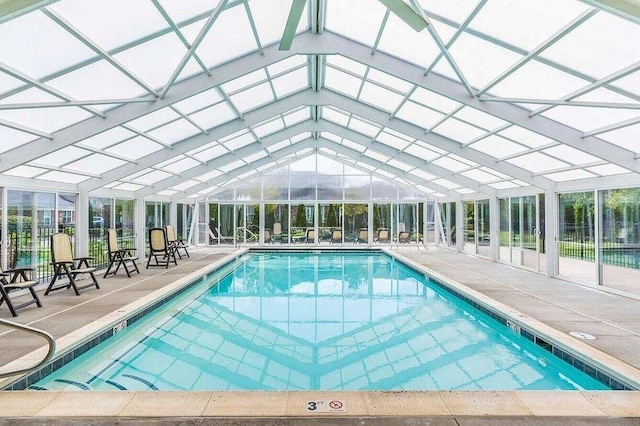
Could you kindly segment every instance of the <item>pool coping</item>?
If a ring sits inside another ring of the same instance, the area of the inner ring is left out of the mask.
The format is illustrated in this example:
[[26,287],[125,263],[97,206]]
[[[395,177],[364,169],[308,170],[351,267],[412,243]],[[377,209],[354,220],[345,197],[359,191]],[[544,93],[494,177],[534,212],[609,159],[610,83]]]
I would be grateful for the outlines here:
[[[491,416],[542,417],[557,416],[582,418],[591,417],[640,417],[640,391],[419,391],[415,392],[383,391],[370,392],[362,391],[242,391],[193,391],[185,392],[163,391],[103,391],[81,392],[37,391],[0,391],[0,417],[106,417],[110,418],[161,417],[291,417],[306,416],[315,417],[410,416]],[[125,317],[132,316],[168,296],[190,286],[199,277],[230,262],[249,250],[243,248],[207,266],[185,276],[57,340],[60,349],[57,353],[71,352],[98,332],[117,325]],[[403,256],[389,250],[374,248],[420,272],[425,272],[469,297],[509,315],[520,324],[549,334],[549,338],[559,343],[582,346],[581,351],[606,366],[608,362],[632,368],[636,374],[640,371],[604,353],[512,309]],[[320,412],[307,411],[307,402],[342,400],[346,407],[346,411]],[[32,363],[44,354],[45,348],[41,348],[9,364],[16,367]],[[16,380],[12,378],[0,382],[3,387]]]

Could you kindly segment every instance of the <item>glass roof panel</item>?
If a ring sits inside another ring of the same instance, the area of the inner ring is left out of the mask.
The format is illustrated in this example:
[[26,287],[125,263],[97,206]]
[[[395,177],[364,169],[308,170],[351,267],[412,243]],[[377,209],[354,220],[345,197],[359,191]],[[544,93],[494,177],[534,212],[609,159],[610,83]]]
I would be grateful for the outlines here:
[[406,101],[396,114],[396,117],[402,119],[418,126],[424,129],[428,129],[442,119],[445,115],[434,111],[419,105],[411,101]]
[[173,144],[179,141],[181,141],[202,132],[199,129],[186,120],[181,119],[156,129],[148,133],[151,136],[169,144]]
[[497,189],[505,189],[516,188],[520,186],[510,181],[506,181],[508,182],[502,182],[492,183],[488,185],[490,186]]
[[45,169],[39,168],[23,165],[21,165],[14,168],[8,170],[2,173],[6,175],[20,177],[27,177],[29,178],[41,174],[47,170]]
[[190,120],[191,119],[204,129],[211,129],[219,125],[233,120],[237,118],[236,113],[231,109],[227,103],[220,103],[189,116]]
[[396,136],[384,130],[376,137],[376,140],[387,145],[399,150],[402,150],[408,146],[411,142]]
[[138,118],[127,123],[131,127],[143,132],[162,125],[168,122],[179,118],[180,116],[174,111],[168,107],[166,107]]
[[90,178],[89,176],[82,175],[57,171],[51,171],[38,176],[36,178],[53,182],[70,183],[75,184],[79,183]]
[[487,133],[485,131],[474,126],[468,124],[454,118],[449,118],[433,129],[433,132],[462,143],[465,143]]
[[560,168],[568,166],[570,164],[555,159],[539,152],[534,152],[513,158],[506,161],[515,165],[523,168],[532,172],[537,173]]
[[274,77],[275,76],[282,73],[304,65],[308,65],[308,57],[305,55],[294,55],[290,57],[267,66],[267,70],[270,76]]
[[193,180],[188,180],[186,181],[181,183],[177,185],[172,186],[171,189],[175,191],[183,191],[194,186],[199,184],[200,182]]
[[372,150],[368,148],[364,154],[365,156],[370,157],[381,162],[385,163],[390,160],[390,157]]
[[330,132],[321,132],[321,137],[337,143],[340,143],[342,139],[342,138]]
[[217,168],[219,169],[226,173],[230,173],[229,172],[242,166],[245,164],[242,160],[238,160],[224,165]]
[[290,138],[293,144],[294,143],[304,140],[308,139],[311,137],[311,133],[309,132],[302,132]]
[[0,144],[0,153],[5,152],[34,140],[37,139],[37,136],[14,130],[0,125],[0,141],[3,141]]
[[220,156],[229,152],[224,146],[220,145],[215,145],[202,151],[196,154],[193,154],[193,157],[201,161],[208,161],[212,159]]
[[542,146],[550,144],[554,144],[558,142],[551,139],[518,126],[511,126],[497,133],[509,139],[512,139],[519,143],[523,144],[532,148],[536,148]]
[[112,188],[114,189],[126,191],[136,191],[141,189],[144,188],[144,185],[139,185],[125,182],[115,186]]
[[471,148],[480,151],[497,158],[501,158],[507,156],[526,151],[527,148],[509,141],[497,135],[492,135],[478,141],[468,146]]
[[103,149],[113,145],[125,139],[135,136],[134,133],[122,127],[117,127],[110,129],[91,137],[83,140],[78,143],[78,146],[85,146],[97,149]]
[[108,152],[121,155],[127,158],[134,160],[165,148],[163,146],[141,136],[137,136],[137,137],[114,146],[106,150]]
[[418,86],[410,97],[410,99],[416,102],[448,114],[460,105],[459,103],[443,96],[419,87]]
[[152,185],[161,180],[171,177],[172,175],[166,172],[158,170],[146,169],[149,172],[137,177],[129,180],[144,185]]
[[216,169],[201,175],[195,178],[195,179],[202,182],[206,182],[211,180],[219,176],[223,175],[223,172],[220,171]]
[[432,37],[426,29],[417,32],[393,13],[391,13],[388,20],[378,46],[379,50],[383,51],[425,68],[436,58],[440,51]]
[[371,46],[374,44],[378,31],[383,19],[386,9],[381,3],[368,0],[352,0],[346,1],[332,0],[328,0],[326,8],[326,29],[343,35],[349,38],[366,44]]
[[232,94],[238,91],[240,91],[250,86],[267,80],[267,75],[264,69],[262,68],[247,74],[240,76],[225,83],[220,86],[227,94]]
[[205,13],[210,14],[214,6],[217,5],[208,0],[191,0],[187,2],[175,2],[171,0],[159,0],[159,2],[175,23],[178,23],[198,15]]
[[630,92],[637,95],[640,95],[640,71],[636,71],[636,72],[625,77],[614,81],[610,84],[616,87],[621,88]]
[[416,156],[419,158],[429,161],[433,160],[433,159],[438,157],[441,154],[437,152],[423,146],[421,144],[415,143],[405,149],[406,152]]
[[602,139],[622,147],[636,153],[640,153],[640,145],[637,140],[640,140],[640,123],[635,125],[626,127],[598,135],[598,137]]
[[367,68],[367,66],[353,60],[345,57],[341,55],[328,55],[326,58],[326,63],[331,66],[335,66],[351,72],[356,74],[363,78]]
[[266,82],[248,89],[231,96],[230,97],[235,106],[243,113],[274,100],[273,93],[269,84]]
[[187,157],[174,162],[163,167],[162,168],[163,170],[171,173],[178,174],[201,165],[198,161]]
[[238,149],[242,147],[250,144],[256,141],[255,137],[249,132],[240,135],[235,137],[224,142],[223,145],[228,149],[232,151]]
[[300,122],[311,118],[311,112],[308,107],[304,107],[295,111],[283,114],[285,125],[288,127]]
[[[503,97],[513,97],[539,99],[560,99],[564,96],[588,85],[588,81],[576,77],[552,67],[548,66],[536,61],[530,61],[490,90],[490,93]],[[537,104],[532,108],[538,108]]]
[[366,147],[362,145],[347,139],[343,139],[341,144],[346,147],[356,151],[360,153],[364,152],[367,148]]
[[290,140],[286,139],[282,141],[266,147],[267,151],[271,154],[291,145],[291,144]]
[[499,118],[483,112],[474,108],[466,106],[454,115],[457,118],[463,120],[487,130],[493,130],[507,123],[507,122]]
[[554,157],[562,159],[572,164],[584,164],[593,162],[598,161],[598,158],[585,152],[578,150],[568,146],[562,145],[558,145],[551,148],[546,149],[540,152],[545,153]]
[[[515,2],[508,0],[490,0],[482,9],[470,24],[470,28],[475,29],[511,44],[528,50],[532,50],[564,26],[575,17],[589,8],[586,4],[569,0],[539,0],[535,2]],[[535,31],[529,27],[535,22]]]
[[415,167],[402,162],[394,159],[390,159],[387,164],[388,164],[393,167],[395,167],[402,170],[406,172],[415,168]]
[[38,158],[32,163],[36,163],[39,165],[44,165],[48,166],[59,167],[63,165],[71,162],[79,158],[84,157],[92,153],[89,151],[72,146],[69,146],[53,152],[47,155]]
[[394,111],[404,98],[402,95],[392,92],[377,85],[367,82],[365,82],[360,95],[360,100],[364,101],[385,111],[390,112]]
[[[9,20],[0,24],[0,52],[2,52],[2,62],[27,74],[36,78],[41,78],[95,56],[95,53],[50,19],[41,12],[35,11],[22,16],[18,19]],[[37,29],[37,42],[34,42],[34,29]]]
[[[248,2],[259,36],[261,42],[263,46],[271,44],[279,40],[285,27],[292,3],[290,0],[283,1],[261,0],[252,0]],[[308,15],[308,2],[304,10],[297,29],[296,33],[308,28],[309,24]]]
[[267,120],[269,121],[263,122],[258,124],[253,127],[254,132],[261,138],[267,135],[283,129],[285,128],[285,123],[281,117],[276,117],[278,118]]
[[[145,93],[144,89],[137,84],[114,67],[105,60],[100,60],[74,71],[68,73],[48,82],[47,84],[78,100],[90,100],[111,99],[135,97]],[[100,108],[100,104],[93,107]]]
[[325,74],[325,86],[336,91],[343,93],[354,98],[357,97],[360,86],[362,84],[362,80],[348,74],[327,66]]
[[373,137],[377,134],[380,128],[378,124],[370,122],[370,121],[353,117],[352,117],[349,123],[349,128],[356,131],[364,134],[368,136]]
[[440,178],[433,181],[433,183],[434,183],[444,187],[448,189],[455,189],[461,187],[458,184],[445,179]]
[[460,174],[481,183],[486,183],[496,181],[496,176],[479,169],[475,169],[462,172]]
[[606,164],[608,165],[595,166],[591,167],[587,167],[586,170],[590,171],[599,175],[604,176],[614,175],[627,173],[631,172],[629,170],[618,166],[613,164]]
[[433,160],[433,164],[437,165],[453,172],[457,172],[469,168],[469,165],[460,161],[454,159],[449,156],[446,156]]
[[172,105],[185,114],[189,114],[193,112],[222,101],[222,98],[218,92],[217,88],[213,88],[205,91],[181,101]]
[[[588,131],[629,119],[633,118],[638,116],[638,110],[621,109],[611,108],[583,107],[559,106],[544,112],[542,115],[582,131]],[[605,89],[598,89],[594,95],[600,97],[606,93],[612,94],[611,98],[616,99],[614,102],[620,102],[620,98],[624,99],[628,102],[633,103],[631,99],[617,95]],[[586,95],[576,99],[587,101],[592,99]]]
[[85,35],[104,49],[109,50],[135,40],[139,39],[148,34],[156,32],[168,26],[151,2],[140,0],[112,0],[105,2],[98,0],[79,0],[71,1],[67,0],[54,3],[49,8],[60,14]]
[[[483,87],[491,81],[498,75],[515,63],[522,57],[520,55],[474,36],[463,33],[457,40],[450,49],[451,53],[467,79],[472,86],[479,88]],[[445,60],[441,60],[434,70],[445,75],[452,76],[452,71]]]
[[179,191],[171,190],[165,190],[157,192],[157,195],[162,196],[171,196],[177,193]]
[[550,179],[554,181],[566,181],[582,179],[597,177],[595,175],[586,171],[582,169],[577,169],[575,170],[571,170],[555,173],[547,174],[543,176]]
[[393,76],[384,72],[379,71],[374,68],[370,68],[367,76],[367,80],[379,83],[380,84],[389,88],[395,89],[397,91],[405,93],[409,91],[414,85],[406,81]]
[[[211,68],[257,49],[257,45],[250,26],[247,15],[243,7],[233,7],[222,12],[196,50],[197,54],[204,63]],[[233,33],[233,37],[228,36]]]
[[628,21],[605,12],[600,11],[596,15],[564,37],[542,53],[542,57],[547,58],[596,78],[600,78],[635,62],[640,56],[640,43],[620,42],[624,40],[640,40],[640,26]]
[[69,164],[64,167],[75,171],[96,174],[100,174],[126,164],[125,161],[104,155],[100,154],[94,154]]
[[244,157],[244,161],[248,164],[250,164],[255,161],[265,157],[269,154],[263,150],[260,150],[260,151],[250,155]]
[[3,94],[11,90],[21,87],[26,85],[22,81],[10,76],[4,72],[0,71],[0,94]]
[[307,68],[301,68],[273,79],[272,82],[277,97],[280,98],[309,86],[309,77]]
[[477,0],[457,0],[453,2],[446,0],[418,0],[418,4],[423,8],[454,21],[461,22],[465,20],[477,4]]
[[432,180],[437,177],[436,176],[418,168],[411,170],[409,173],[428,181]]

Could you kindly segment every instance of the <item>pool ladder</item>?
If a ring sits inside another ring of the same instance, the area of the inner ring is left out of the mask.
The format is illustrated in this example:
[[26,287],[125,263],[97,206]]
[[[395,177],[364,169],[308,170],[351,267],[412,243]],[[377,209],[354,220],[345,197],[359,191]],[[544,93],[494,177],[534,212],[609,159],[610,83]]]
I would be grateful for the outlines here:
[[44,358],[36,364],[29,367],[7,372],[0,372],[0,378],[4,378],[34,371],[38,369],[49,361],[53,356],[56,347],[54,338],[47,332],[36,328],[0,318],[0,325],[2,325],[42,337],[47,341],[48,347],[48,352]]

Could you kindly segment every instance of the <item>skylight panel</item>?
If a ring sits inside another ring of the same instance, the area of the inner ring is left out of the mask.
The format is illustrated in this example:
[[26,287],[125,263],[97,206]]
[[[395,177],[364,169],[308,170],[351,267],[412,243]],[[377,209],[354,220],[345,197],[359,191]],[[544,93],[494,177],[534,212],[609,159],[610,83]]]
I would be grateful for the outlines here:
[[38,176],[37,179],[46,180],[52,182],[69,183],[73,184],[77,184],[90,178],[89,176],[82,175],[57,171],[51,171]]
[[178,120],[149,132],[150,136],[157,138],[169,144],[173,144],[186,139],[202,132],[200,130],[185,119]]
[[595,166],[591,167],[587,167],[586,170],[597,174],[601,176],[608,176],[622,174],[631,172],[629,170],[624,168],[613,164],[607,164],[605,165]]
[[573,148],[562,144],[544,150],[540,152],[562,159],[572,164],[584,164],[594,162],[599,160],[599,158],[582,151]]
[[407,92],[412,88],[413,84],[373,68],[370,68],[367,76],[367,80],[375,82],[387,87],[403,93]]
[[501,119],[471,107],[467,106],[455,114],[456,118],[463,120],[487,130],[493,130],[508,123]]
[[600,78],[635,62],[640,56],[640,43],[625,41],[640,40],[640,26],[624,19],[605,12],[600,12],[540,54],[542,56],[596,78]]
[[228,94],[233,94],[244,89],[257,84],[263,82],[267,80],[267,75],[264,69],[262,68],[247,74],[241,76],[227,82],[221,85],[221,89]]
[[273,79],[272,82],[277,97],[280,98],[292,93],[303,89],[309,87],[309,77],[307,68],[301,68]]
[[[508,68],[521,59],[520,55],[474,36],[463,33],[449,49],[463,73],[473,87],[481,88],[490,82]],[[456,79],[458,78],[452,72],[446,60],[441,60],[434,69],[435,71]]]
[[229,172],[238,168],[246,164],[242,160],[238,160],[217,168],[225,173],[229,173]]
[[303,108],[296,111],[284,114],[284,121],[286,126],[289,127],[297,123],[310,119],[311,115],[308,106]]
[[321,132],[321,137],[333,142],[337,143],[341,143],[342,139],[342,137],[340,137],[330,132]]
[[8,170],[2,173],[2,174],[10,176],[22,177],[31,178],[43,173],[47,171],[46,169],[23,165],[21,165],[14,168]]
[[22,81],[10,76],[4,72],[0,71],[0,95],[15,89],[26,85]]
[[630,92],[637,95],[640,95],[640,71],[636,71],[636,72],[620,79],[614,81],[610,84],[616,87],[621,88]]
[[497,179],[496,176],[479,169],[468,170],[460,173],[462,175],[481,183],[486,183],[498,180]]
[[418,4],[423,8],[449,19],[458,22],[463,22],[471,12],[477,4],[477,0],[456,0],[455,2],[445,1],[418,0]]
[[243,7],[233,7],[222,12],[201,43],[196,50],[196,52],[203,62],[210,68],[229,61],[247,53],[257,50],[257,45],[250,26],[247,15]]
[[358,167],[363,168],[366,170],[372,171],[376,169],[377,168],[367,163],[362,161],[358,161],[356,164]]
[[417,87],[410,97],[410,99],[425,106],[427,106],[437,110],[448,114],[460,105],[460,103],[420,87]]
[[205,109],[191,115],[188,117],[191,119],[204,129],[211,129],[220,125],[238,118],[235,112],[231,109],[227,103],[219,103],[217,104]]
[[135,160],[165,148],[163,146],[148,139],[141,136],[137,136],[120,144],[114,146],[106,150],[107,152],[120,155]]
[[267,66],[267,70],[270,76],[273,77],[279,74],[284,73],[299,67],[304,66],[305,70],[308,65],[308,58],[306,55],[302,55],[298,54],[282,60],[275,63]]
[[365,155],[381,162],[385,163],[391,159],[391,158],[383,154],[374,151],[370,149],[369,149],[363,154]]
[[247,155],[249,156],[244,157],[244,161],[248,164],[250,164],[258,160],[268,156],[268,153],[263,150],[260,150],[260,151],[253,154]]
[[274,100],[273,93],[269,84],[267,83],[263,83],[238,93],[230,97],[235,106],[243,113]]
[[171,174],[163,171],[157,170],[151,170],[150,172],[130,180],[136,183],[143,185],[152,185],[159,181],[163,180],[172,176]]
[[188,114],[220,102],[223,100],[216,88],[213,88],[192,96],[172,105],[183,113]]
[[[65,74],[46,83],[77,100],[92,100],[126,98],[135,97],[146,93],[144,89],[105,60],[100,60],[74,71]],[[99,108],[103,106],[97,105],[93,108]]]
[[[537,61],[530,61],[490,90],[490,93],[503,97],[542,99],[560,99],[577,90],[590,84],[588,81],[573,76],[567,73],[541,63]],[[539,107],[537,105],[527,105],[530,109]]]
[[[59,130],[86,119],[93,115],[77,107],[55,107],[53,108],[39,108],[8,110],[0,110],[0,118],[45,132],[52,133]],[[38,89],[32,88],[6,98],[0,101],[2,103],[14,103],[46,101],[60,101],[60,99],[46,94]]]
[[282,141],[271,145],[267,147],[266,148],[270,155],[271,154],[291,145],[290,140],[286,139]]
[[220,145],[215,145],[211,147],[197,153],[198,154],[193,154],[193,157],[201,161],[205,161],[205,162],[209,161],[214,158],[218,157],[225,154],[229,152],[224,146]]
[[443,168],[451,171],[455,173],[465,169],[469,169],[469,165],[460,161],[458,161],[448,156],[446,156],[433,160],[433,164],[435,164]]
[[341,34],[348,38],[355,40],[368,45],[372,46],[375,42],[379,27],[381,25],[386,9],[381,3],[367,0],[348,0],[350,1],[328,0],[326,10],[326,29]]
[[626,127],[598,135],[598,137],[609,142],[617,145],[636,153],[640,153],[640,143],[637,142],[640,140],[640,123],[635,125]]
[[496,135],[491,135],[485,138],[484,138],[479,141],[469,145],[469,147],[476,150],[487,154],[496,158],[500,158],[511,155],[527,151],[526,147],[516,144]]
[[395,14],[391,13],[387,22],[378,47],[382,51],[387,52],[404,60],[418,65],[425,68],[436,58],[440,51],[427,29],[417,32],[403,21],[398,18]]
[[161,168],[165,171],[176,174],[180,174],[193,168],[197,167],[202,164],[197,161],[187,157],[174,162]]
[[[164,87],[176,68],[180,63],[187,51],[185,47],[175,34],[172,32],[165,35],[136,46],[118,54],[114,57],[132,72],[153,88],[159,88]],[[189,62],[185,68],[192,68],[186,74],[191,74],[202,70],[195,62]]]
[[362,78],[366,72],[367,66],[348,58],[341,55],[328,55],[326,58],[326,63],[330,66],[334,66],[351,72],[358,75]]
[[213,179],[222,175],[224,174],[221,171],[217,170],[213,170],[209,172],[198,176],[195,179],[201,182],[207,182]]
[[487,132],[483,130],[454,118],[449,118],[433,129],[433,132],[441,135],[458,142],[465,143],[484,135]]
[[[94,52],[38,10],[24,15],[17,19],[10,20],[0,24],[0,52],[2,52],[2,62],[25,73],[38,79],[86,60],[95,56]],[[37,35],[33,32],[37,28]]]
[[127,163],[122,160],[104,155],[100,154],[94,154],[69,164],[64,167],[75,171],[94,174],[100,174],[114,169]]
[[421,168],[416,168],[412,170],[409,173],[427,181],[429,181],[435,178],[436,178],[436,176],[432,174],[420,169]]
[[385,111],[390,112],[394,111],[402,101],[404,97],[401,95],[371,83],[365,82],[360,95],[360,100],[375,106]]
[[407,172],[415,168],[415,167],[394,159],[390,159],[387,164],[388,164],[393,167],[397,168],[404,171],[405,172]]
[[338,70],[328,67],[327,66],[325,74],[325,87],[332,89],[338,92],[343,93],[353,98],[357,97],[362,80]]
[[[287,21],[292,2],[288,1],[256,0],[251,0],[248,4],[250,8],[262,45],[265,46],[280,40]],[[309,27],[308,19],[304,19],[308,16],[308,2],[304,10],[298,26],[295,33],[303,31]]]
[[347,139],[343,139],[341,144],[346,147],[356,151],[356,152],[363,153],[367,148],[367,147]]
[[408,146],[411,142],[396,136],[384,130],[377,136],[376,140],[387,145],[399,150],[402,150]]
[[31,163],[42,165],[58,167],[91,154],[89,151],[72,146],[69,146],[55,151],[47,155],[38,158]]
[[332,108],[324,107],[322,110],[322,118],[340,125],[344,127],[348,125],[349,120],[349,116],[341,111],[338,111]]
[[[586,10],[590,9],[586,4],[574,1],[560,0],[542,0],[534,2],[515,2],[507,0],[492,0],[486,4],[470,24],[469,27],[526,50],[532,50],[566,25],[573,19]],[[535,30],[531,28],[531,23],[535,23]]]
[[210,0],[191,0],[187,2],[175,2],[171,0],[159,0],[159,2],[175,23],[178,23],[204,13],[210,14],[215,6]]
[[85,146],[97,149],[103,149],[107,147],[112,146],[125,139],[135,136],[134,133],[121,127],[115,127],[113,128],[78,142],[78,146]]
[[199,182],[195,180],[188,180],[183,182],[179,184],[171,187],[170,186],[171,190],[178,191],[184,191],[190,188],[199,184],[201,182]]
[[230,150],[233,151],[250,144],[256,141],[255,137],[249,132],[245,133],[227,141],[223,142],[223,145]]
[[395,174],[393,174],[382,169],[377,169],[376,172],[377,173],[389,179],[393,179],[396,177]]
[[518,126],[511,126],[499,132],[498,134],[522,144],[530,147],[535,148],[550,144],[558,143],[552,139],[551,139]]
[[596,177],[596,175],[588,172],[582,169],[578,169],[574,170],[570,170],[556,173],[546,174],[543,176],[557,182],[584,179]]
[[579,107],[561,106],[545,111],[542,115],[556,121],[584,132],[592,130],[629,119],[633,118],[638,116],[638,110],[588,107]]
[[461,187],[458,184],[442,178],[441,178],[434,180],[433,183],[444,187],[451,190],[451,189],[455,189]]
[[427,148],[417,143],[414,143],[405,149],[406,152],[426,161],[430,161],[439,156],[440,154],[437,152]]
[[492,183],[488,184],[489,186],[499,190],[515,188],[517,188],[520,186],[515,183],[511,181],[503,181],[505,182],[500,182]]
[[181,154],[164,161],[160,162],[156,164],[155,165],[156,168],[163,168],[185,158],[187,158],[186,156]]
[[254,132],[261,138],[265,136],[281,130],[285,128],[285,124],[281,117],[276,117],[278,118],[263,122],[253,127]]
[[125,191],[131,191],[129,192],[137,191],[145,187],[144,185],[135,184],[126,182],[120,184],[113,187],[113,189]]
[[161,109],[143,116],[129,122],[126,124],[140,131],[145,132],[153,128],[158,127],[168,122],[179,118],[180,116],[174,111],[167,107]]
[[513,158],[505,161],[535,173],[539,173],[565,167],[569,165],[568,163],[560,161],[541,153],[537,152],[527,154]]
[[296,143],[310,138],[311,137],[311,133],[309,132],[302,132],[290,138],[290,139],[292,143]]
[[428,129],[443,118],[444,115],[407,100],[397,113],[395,117],[402,119],[418,126],[424,129]]
[[352,117],[349,123],[349,128],[356,131],[364,134],[368,136],[373,137],[379,132],[380,126],[378,125],[363,119],[359,119],[355,117]]
[[164,190],[156,193],[157,195],[162,196],[169,197],[174,195],[179,191],[171,190]]
[[18,131],[2,126],[0,126],[0,141],[3,141],[0,144],[0,153],[5,152],[34,140],[37,139],[37,136]]

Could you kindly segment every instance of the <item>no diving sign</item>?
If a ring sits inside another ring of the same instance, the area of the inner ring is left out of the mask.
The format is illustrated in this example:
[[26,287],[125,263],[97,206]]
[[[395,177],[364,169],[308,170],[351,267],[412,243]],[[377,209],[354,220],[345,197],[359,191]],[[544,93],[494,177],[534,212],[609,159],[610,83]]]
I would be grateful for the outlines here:
[[306,411],[309,413],[332,412],[347,412],[345,400],[310,400],[306,402]]

